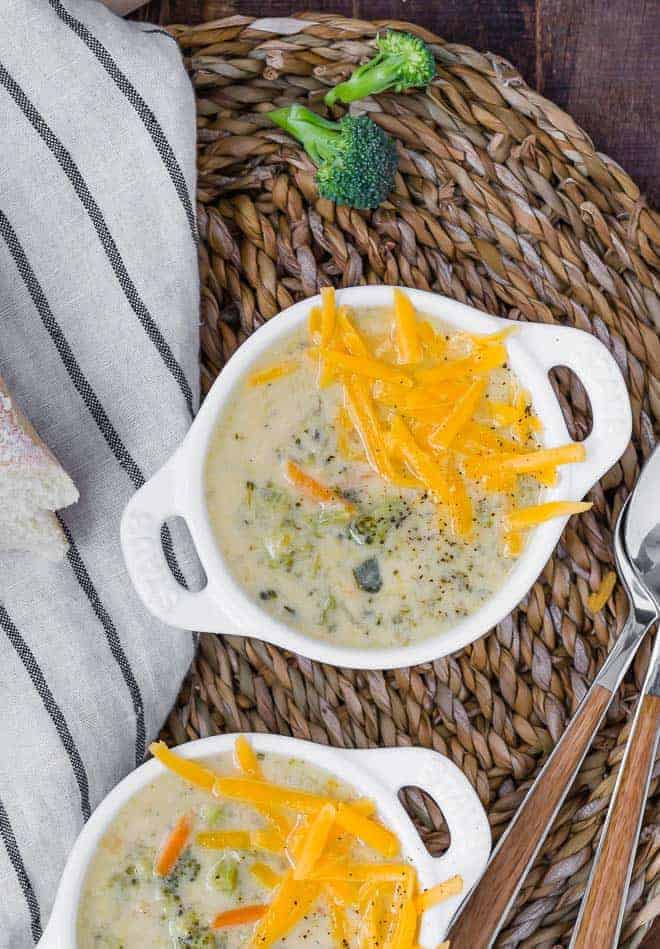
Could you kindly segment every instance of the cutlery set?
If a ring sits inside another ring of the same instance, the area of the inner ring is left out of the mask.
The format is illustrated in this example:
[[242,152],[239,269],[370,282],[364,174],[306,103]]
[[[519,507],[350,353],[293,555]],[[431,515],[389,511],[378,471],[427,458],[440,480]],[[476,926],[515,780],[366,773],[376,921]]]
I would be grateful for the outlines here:
[[[614,551],[618,572],[631,601],[628,619],[602,668],[492,855],[484,875],[463,904],[449,934],[452,949],[487,949],[492,946],[546,837],[615,694],[631,664],[644,637],[660,615],[660,448],[656,448],[618,517],[614,533]],[[646,798],[653,771],[660,728],[660,637],[656,637],[655,645],[626,748],[571,943],[572,949],[613,949],[617,946]]]

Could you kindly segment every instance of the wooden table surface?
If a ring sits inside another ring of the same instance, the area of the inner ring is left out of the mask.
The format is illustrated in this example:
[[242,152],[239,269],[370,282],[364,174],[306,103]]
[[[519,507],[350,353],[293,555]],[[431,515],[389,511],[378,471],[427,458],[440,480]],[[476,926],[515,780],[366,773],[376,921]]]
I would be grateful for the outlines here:
[[565,109],[590,134],[598,149],[610,155],[626,169],[656,208],[660,203],[660,2],[656,0],[308,0],[152,0],[140,15],[164,23],[194,23],[235,12],[270,16],[285,15],[308,8],[366,19],[410,20],[425,26],[446,39],[502,55],[513,63],[530,85]]

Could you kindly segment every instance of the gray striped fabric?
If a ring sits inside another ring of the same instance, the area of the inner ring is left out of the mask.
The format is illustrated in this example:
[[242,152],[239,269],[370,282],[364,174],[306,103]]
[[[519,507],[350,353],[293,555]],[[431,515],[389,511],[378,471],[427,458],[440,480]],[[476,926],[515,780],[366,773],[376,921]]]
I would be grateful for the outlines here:
[[[76,482],[82,500],[60,516],[71,545],[68,559],[56,565],[20,554],[0,556],[0,946],[21,949],[40,938],[69,848],[91,810],[119,779],[143,760],[146,743],[156,734],[173,701],[192,654],[191,634],[162,627],[143,610],[128,581],[119,549],[119,516],[130,495],[156,470],[183,437],[198,402],[198,288],[194,202],[195,124],[193,94],[174,40],[152,26],[124,22],[92,0],[4,0],[0,5],[0,374]],[[164,531],[163,540],[173,570],[190,582],[198,580],[177,532]]]

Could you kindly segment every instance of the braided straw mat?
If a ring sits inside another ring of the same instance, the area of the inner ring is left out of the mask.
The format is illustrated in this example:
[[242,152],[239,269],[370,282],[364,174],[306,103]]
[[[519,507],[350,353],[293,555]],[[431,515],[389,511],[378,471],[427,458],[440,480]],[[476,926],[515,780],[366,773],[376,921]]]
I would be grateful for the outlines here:
[[[192,28],[169,27],[184,51],[195,86],[199,118],[199,220],[201,236],[203,383],[205,392],[241,341],[280,310],[328,285],[401,284],[435,291],[507,318],[576,326],[594,333],[610,348],[626,379],[633,408],[634,436],[623,458],[590,493],[594,509],[569,523],[556,552],[522,604],[490,634],[459,653],[418,667],[387,672],[338,669],[307,660],[258,641],[202,634],[196,659],[166,726],[165,738],[173,744],[215,733],[248,730],[276,732],[344,747],[421,744],[451,757],[472,781],[490,816],[494,839],[501,834],[578,704],[627,616],[627,598],[619,583],[603,609],[594,616],[586,602],[613,564],[611,527],[652,445],[660,401],[659,272],[660,222],[628,175],[593,144],[568,115],[530,89],[507,61],[442,39],[410,24],[391,24],[413,31],[431,43],[437,59],[437,77],[428,89],[377,96],[362,105],[399,142],[400,168],[391,198],[375,212],[358,212],[318,198],[312,165],[299,146],[263,116],[268,110],[295,100],[318,106],[324,91],[372,53],[374,35],[387,24],[309,13],[297,18],[259,20],[237,15]],[[598,736],[528,878],[497,945],[547,947],[567,944],[623,752],[630,718],[649,658],[649,642],[645,643]],[[637,947],[660,908],[660,800],[657,768],[635,865],[621,945]],[[589,431],[589,404],[577,379],[561,368],[553,380],[573,437]],[[413,790],[406,803],[434,853],[447,844],[441,815],[429,800]]]

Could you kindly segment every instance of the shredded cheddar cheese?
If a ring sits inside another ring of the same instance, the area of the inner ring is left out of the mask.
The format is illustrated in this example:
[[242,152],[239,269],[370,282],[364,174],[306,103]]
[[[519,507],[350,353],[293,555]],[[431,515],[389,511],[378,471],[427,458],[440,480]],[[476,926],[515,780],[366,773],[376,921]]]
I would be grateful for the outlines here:
[[617,581],[617,575],[615,571],[609,571],[602,580],[598,590],[589,596],[587,602],[589,610],[593,613],[597,613],[601,611],[608,601],[613,591]]
[[[395,858],[401,848],[397,836],[373,817],[374,803],[366,799],[344,800],[273,784],[264,778],[260,764],[246,737],[240,735],[235,744],[236,775],[220,776],[169,751],[161,742],[152,746],[166,768],[188,781],[192,764],[205,776],[200,786],[217,796],[240,801],[243,806],[251,806],[261,813],[262,806],[286,809],[296,816],[285,842],[280,838],[280,859],[285,855],[290,864],[282,874],[260,860],[255,860],[248,870],[269,895],[262,903],[228,909],[216,915],[210,925],[215,930],[236,926],[252,926],[249,944],[254,949],[271,946],[288,935],[300,920],[318,904],[325,906],[334,944],[339,949],[351,944],[368,949],[415,949],[421,920],[425,910],[462,891],[463,881],[457,876],[420,893],[415,868],[400,857],[393,862],[355,862],[349,858],[351,841],[359,840],[383,856]],[[207,849],[262,850],[265,836],[277,836],[275,829],[266,827],[261,830],[199,830],[194,837],[197,844]],[[163,875],[171,869],[191,833],[188,818],[181,818],[168,836],[160,858],[159,871]],[[357,930],[351,920],[357,915],[360,921]]]
[[[536,436],[543,426],[532,410],[530,394],[515,383],[504,384],[502,368],[508,365],[507,342],[515,326],[487,334],[438,331],[429,320],[419,319],[409,295],[402,288],[393,290],[393,320],[387,331],[369,331],[357,325],[346,305],[337,306],[333,288],[323,287],[320,306],[310,312],[308,355],[319,364],[318,386],[340,385],[344,403],[337,413],[337,447],[340,458],[370,466],[386,483],[428,493],[438,506],[442,529],[467,541],[472,535],[479,513],[479,494],[515,495],[521,478],[533,478],[541,487],[554,487],[558,481],[558,467],[584,461],[585,445],[574,442],[549,448],[540,447]],[[507,557],[518,557],[524,549],[525,532],[552,517],[588,510],[588,505],[554,501],[514,512],[501,519],[501,546]],[[287,477],[301,492],[323,504],[342,502],[336,493],[287,462]],[[255,378],[268,381],[282,374],[285,364],[258,373]]]

